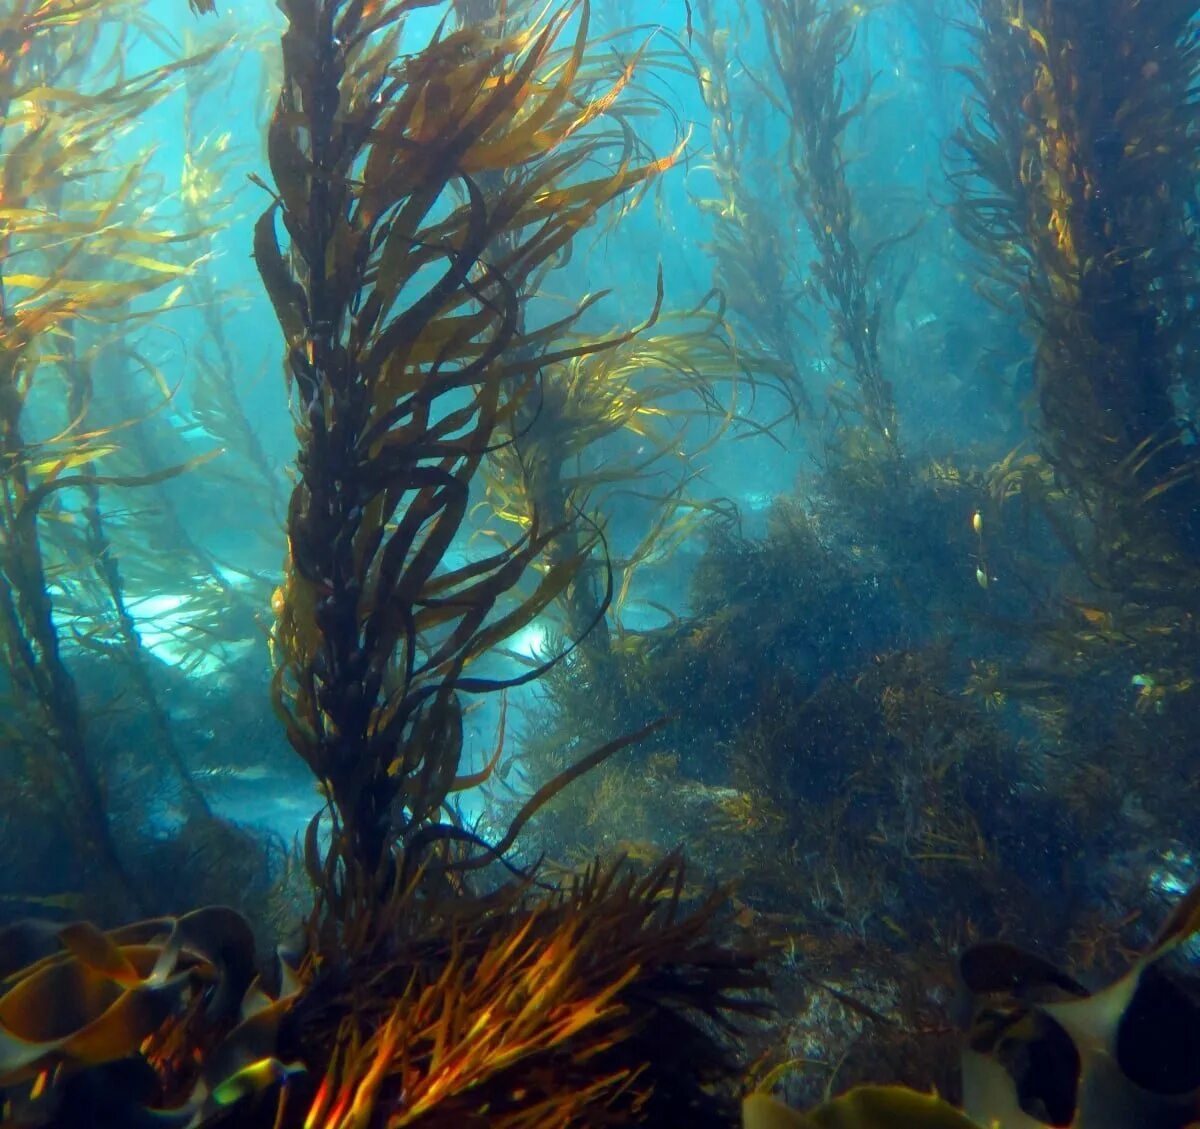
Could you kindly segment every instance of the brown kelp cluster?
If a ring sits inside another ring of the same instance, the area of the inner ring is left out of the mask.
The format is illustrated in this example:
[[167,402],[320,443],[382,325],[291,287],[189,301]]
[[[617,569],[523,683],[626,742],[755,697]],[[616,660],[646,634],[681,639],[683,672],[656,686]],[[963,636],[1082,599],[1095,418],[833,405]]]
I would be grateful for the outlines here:
[[490,899],[490,912],[454,896],[432,907],[413,885],[371,908],[387,949],[313,947],[297,968],[284,964],[271,992],[256,971],[253,937],[246,921],[231,910],[211,907],[176,918],[151,919],[104,933],[82,922],[60,927],[28,923],[0,932],[3,1118],[6,1125],[320,1126],[339,1129],[360,1125],[564,1127],[577,1124],[731,1124],[732,1094],[714,1087],[734,1074],[727,1048],[706,1027],[761,1010],[746,994],[762,984],[750,961],[708,939],[721,894],[682,916],[677,911],[684,872],[675,858],[641,880],[600,867],[552,899],[515,886]]
[[746,992],[765,983],[748,959],[712,942],[708,935],[724,896],[718,893],[683,912],[679,903],[685,877],[679,858],[671,858],[638,879],[621,867],[593,867],[558,894],[522,904],[522,890],[502,890],[485,916],[472,901],[448,900],[434,906],[405,898],[394,904],[389,934],[401,944],[397,956],[348,966],[294,1009],[300,1044],[330,1063],[309,1114],[321,1125],[349,1127],[363,1110],[396,1111],[385,1124],[535,1126],[666,1124],[728,1125],[733,1107],[728,1085],[736,1069],[709,1026],[729,1028],[730,1017],[762,1013]]
[[1026,546],[1011,557],[1008,572],[1035,597],[1022,652],[994,665],[986,678],[1001,695],[1011,694],[1057,750],[1047,769],[1096,842],[1139,844],[1151,822],[1167,836],[1183,834],[1190,817],[1178,802],[1182,781],[1191,780],[1189,707],[1200,662],[1195,639],[1195,375],[1190,343],[1195,337],[1194,281],[1197,255],[1191,204],[1197,58],[1189,5],[1159,5],[1145,24],[1139,5],[1016,5],[978,4],[972,37],[974,102],[956,147],[967,162],[956,175],[958,223],[981,257],[992,295],[1011,309],[1017,297],[1030,323],[1037,408],[1034,450],[1013,452],[984,475],[990,547]]
[[[672,868],[640,887],[595,874],[562,901],[530,906],[523,886],[477,891],[468,874],[504,856],[527,818],[563,785],[625,743],[614,742],[574,764],[525,803],[498,844],[488,844],[458,819],[449,798],[488,779],[494,765],[464,773],[462,696],[506,685],[464,671],[534,617],[574,581],[591,546],[585,539],[571,555],[550,554],[559,530],[534,509],[519,539],[452,567],[444,559],[465,528],[471,482],[493,446],[522,443],[521,412],[544,370],[610,352],[633,337],[586,338],[572,332],[583,308],[540,324],[528,284],[607,203],[637,188],[671,162],[623,160],[615,173],[590,176],[590,158],[613,137],[610,113],[630,70],[595,91],[587,61],[588,4],[447,31],[414,55],[396,52],[414,1],[372,8],[339,0],[298,0],[286,7],[283,88],[268,136],[276,199],[255,228],[255,257],[285,334],[300,444],[299,477],[288,511],[288,573],[275,599],[276,701],[291,740],[329,796],[333,838],[323,852],[314,819],[306,859],[322,896],[310,936],[311,957],[329,971],[296,1006],[296,1023],[317,1022],[333,1039],[305,1036],[300,1045],[329,1064],[310,1116],[346,1125],[372,1108],[397,1110],[388,1123],[564,1125],[594,1108],[627,1118],[675,1093],[692,1114],[704,1070],[679,1087],[645,1055],[635,1035],[650,1019],[632,1000],[648,992],[661,1016],[734,1006],[723,992],[754,983],[744,963],[707,964],[684,941],[702,939],[711,908],[674,929],[655,905]],[[675,966],[696,985],[664,1011]],[[544,553],[551,557],[528,595],[516,587]],[[684,1043],[702,1053],[710,1038],[697,1027]],[[562,56],[554,50],[574,17],[573,45]],[[277,221],[287,233],[287,254],[278,248]]]
[[[1038,450],[1064,497],[1054,498],[1035,474],[997,491],[1055,512],[1052,524],[1082,575],[1078,596],[1095,611],[1091,624],[1115,651],[1132,641],[1157,651],[1153,637],[1166,632],[1191,653],[1192,645],[1172,626],[1191,619],[1196,562],[1197,466],[1190,430],[1191,351],[1198,327],[1191,292],[1198,260],[1190,207],[1195,150],[1195,107],[1190,95],[1198,74],[1192,4],[1163,4],[1146,14],[1140,5],[1115,0],[1100,5],[979,3],[974,33],[976,104],[957,142],[968,163],[959,180],[959,226],[982,253],[998,289],[1019,294],[1035,334],[1034,382],[1038,399]],[[1168,685],[1182,673],[1177,667],[1155,670],[1155,680]],[[1076,623],[1070,632],[1086,650],[1088,628]]]

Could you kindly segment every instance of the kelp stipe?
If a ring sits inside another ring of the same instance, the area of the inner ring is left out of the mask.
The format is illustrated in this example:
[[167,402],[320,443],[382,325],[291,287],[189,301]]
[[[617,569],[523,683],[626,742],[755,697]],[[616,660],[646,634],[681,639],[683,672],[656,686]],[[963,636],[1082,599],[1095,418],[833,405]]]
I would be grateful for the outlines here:
[[[333,853],[365,875],[387,874],[391,844],[429,843],[457,832],[440,822],[442,806],[457,787],[462,731],[458,692],[490,690],[499,684],[463,675],[466,666],[531,619],[571,582],[581,559],[560,560],[542,576],[532,596],[506,604],[518,580],[553,537],[536,523],[517,543],[447,571],[442,563],[466,517],[470,481],[545,366],[604,348],[604,342],[561,343],[576,314],[542,328],[520,330],[518,294],[527,279],[561,250],[605,203],[655,174],[666,163],[621,163],[612,174],[580,179],[595,145],[587,129],[619,94],[624,78],[590,101],[572,97],[587,35],[588,4],[573,5],[494,40],[475,27],[440,35],[418,54],[396,57],[405,17],[424,4],[411,1],[369,8],[353,3],[300,0],[285,5],[284,86],[267,138],[277,199],[255,227],[255,257],[285,334],[289,376],[295,392],[300,477],[288,510],[288,575],[276,595],[277,705],[293,745],[328,791],[338,818]],[[567,62],[546,70],[548,54],[573,14],[580,22]],[[490,199],[478,186],[479,177],[504,169],[515,173],[502,185],[493,177]],[[290,237],[287,256],[277,246],[277,214]]]
[[880,356],[879,334],[884,295],[870,269],[882,247],[860,250],[854,230],[854,201],[847,181],[844,133],[870,96],[870,85],[848,106],[844,70],[854,43],[856,21],[862,14],[861,6],[814,0],[765,0],[764,20],[773,68],[783,91],[778,103],[792,129],[788,152],[795,181],[795,200],[805,218],[817,252],[812,281],[830,317],[841,361],[856,388],[855,394],[839,393],[832,398],[840,430],[861,433],[857,440],[834,433],[832,445],[846,448],[840,463],[861,463],[873,469],[884,486],[898,482],[902,460],[894,395]]

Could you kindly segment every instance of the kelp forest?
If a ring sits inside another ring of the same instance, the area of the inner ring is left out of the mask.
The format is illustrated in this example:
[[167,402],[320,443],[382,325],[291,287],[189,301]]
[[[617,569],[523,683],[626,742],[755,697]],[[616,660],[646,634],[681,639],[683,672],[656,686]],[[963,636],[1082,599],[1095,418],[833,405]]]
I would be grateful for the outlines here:
[[1177,0],[332,0],[0,0],[0,1124],[25,1129],[534,1129],[642,1125],[681,1129],[1185,1129],[1200,1122],[1200,434],[1200,3]]

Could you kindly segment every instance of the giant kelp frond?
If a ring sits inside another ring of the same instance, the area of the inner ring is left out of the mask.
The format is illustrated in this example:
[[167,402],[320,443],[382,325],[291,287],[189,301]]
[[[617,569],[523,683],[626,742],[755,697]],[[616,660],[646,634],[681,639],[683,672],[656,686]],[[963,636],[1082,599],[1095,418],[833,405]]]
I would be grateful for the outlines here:
[[956,141],[966,164],[957,175],[959,227],[982,253],[997,296],[1019,295],[1036,333],[1035,376],[1040,469],[992,475],[1003,491],[1021,490],[1024,506],[1039,509],[1077,566],[1072,599],[1046,631],[1059,653],[1109,669],[1135,661],[1157,696],[1168,687],[1191,687],[1195,658],[1190,629],[1177,631],[1200,611],[1196,603],[1200,471],[1186,405],[1196,379],[1190,358],[1200,330],[1192,283],[1200,265],[1191,206],[1200,109],[1194,96],[1200,72],[1194,4],[1169,2],[1146,9],[1130,0],[1105,0],[1098,4],[976,0],[972,66],[965,71],[975,90],[971,112]]
[[[712,236],[707,248],[715,261],[715,279],[727,298],[747,363],[762,381],[781,394],[790,416],[813,415],[812,398],[804,377],[796,339],[802,324],[800,302],[802,289],[789,255],[792,245],[772,198],[782,185],[765,184],[750,174],[758,155],[747,137],[750,118],[740,114],[732,79],[735,70],[734,31],[720,22],[713,0],[695,0],[697,21],[693,36],[698,55],[696,70],[701,96],[711,115],[711,153],[705,166],[715,182],[716,195],[696,195],[693,202],[712,222]],[[739,8],[738,19],[745,25],[745,12]]]
[[593,867],[561,897],[509,908],[487,919],[430,918],[387,966],[348,975],[338,1009],[347,1013],[331,1049],[324,1082],[309,1111],[307,1124],[324,1129],[343,1129],[375,1121],[386,1127],[484,1124],[505,1129],[556,1129],[579,1124],[711,1124],[721,1102],[702,1091],[721,1072],[725,1051],[705,1026],[761,1010],[745,994],[761,983],[748,960],[713,945],[706,938],[720,895],[683,915],[677,902],[684,877],[678,858],[670,858],[639,879],[617,867]]
[[885,473],[894,477],[900,458],[894,397],[880,358],[878,337],[883,308],[881,291],[869,268],[877,252],[859,249],[854,228],[855,206],[846,177],[845,130],[863,111],[870,85],[849,105],[844,71],[851,52],[862,7],[829,0],[766,0],[764,17],[773,68],[782,90],[780,106],[787,114],[791,131],[790,158],[799,203],[818,254],[812,265],[814,283],[833,324],[837,346],[855,391],[842,394],[839,410],[852,412],[871,433],[867,456],[885,468]]
[[[438,35],[422,50],[398,57],[396,47],[407,15],[427,5],[411,0],[367,7],[338,0],[289,0],[285,5],[284,84],[267,139],[277,199],[255,228],[255,257],[284,332],[297,404],[300,480],[290,501],[288,574],[275,600],[279,657],[276,699],[293,745],[327,788],[339,812],[350,854],[369,871],[379,865],[390,840],[436,818],[457,770],[462,730],[455,689],[487,690],[489,681],[463,678],[463,668],[539,612],[568,583],[580,561],[572,555],[547,571],[530,598],[505,604],[516,582],[551,537],[541,525],[487,557],[446,571],[441,564],[463,525],[471,479],[502,425],[511,420],[542,368],[606,348],[605,341],[563,341],[574,317],[540,327],[522,326],[517,295],[609,201],[642,184],[671,162],[635,163],[632,134],[612,114],[629,71],[598,93],[581,98],[590,9],[586,1],[543,13],[531,24],[496,35],[476,26]],[[589,162],[616,122],[626,151],[611,172],[592,173]],[[574,19],[572,47],[562,60],[551,53]],[[287,255],[277,246],[277,215],[289,235]]]
[[[67,823],[80,837],[81,856],[97,862],[111,884],[128,887],[107,826],[104,795],[89,755],[74,685],[59,650],[47,574],[45,512],[67,490],[82,490],[94,553],[99,551],[97,490],[104,485],[136,485],[176,473],[183,467],[153,468],[148,475],[103,474],[120,441],[118,428],[91,420],[92,377],[73,333],[78,325],[124,322],[130,301],[139,300],[139,317],[150,317],[156,308],[150,295],[186,275],[191,265],[176,247],[190,237],[155,220],[141,195],[150,158],[136,150],[114,169],[113,146],[128,142],[138,120],[175,88],[180,72],[203,61],[211,52],[179,58],[141,72],[127,65],[130,5],[121,0],[79,4],[19,1],[0,14],[0,324],[0,650],[19,713],[46,742],[43,754],[58,763],[59,794],[72,814]],[[63,401],[41,392],[48,374],[65,377],[69,392]],[[35,404],[45,409],[36,423],[29,409]],[[104,585],[116,599],[111,569]],[[157,309],[174,301],[169,292]]]
[[1196,466],[1172,397],[1192,379],[1183,361],[1199,329],[1188,283],[1197,268],[1197,249],[1189,228],[1190,169],[1196,160],[1197,110],[1194,92],[1200,61],[1192,27],[1194,5],[1171,1],[1147,11],[1128,0],[1106,0],[1101,4],[1026,4],[981,0],[975,6],[975,108],[957,141],[970,164],[960,177],[959,216],[963,231],[987,256],[989,268],[1003,287],[1016,288],[1039,329],[1035,377],[1042,415],[1040,430],[1045,456],[1102,529],[1099,537],[1110,542],[1125,535],[1158,543],[1169,557],[1173,546],[1194,555]]

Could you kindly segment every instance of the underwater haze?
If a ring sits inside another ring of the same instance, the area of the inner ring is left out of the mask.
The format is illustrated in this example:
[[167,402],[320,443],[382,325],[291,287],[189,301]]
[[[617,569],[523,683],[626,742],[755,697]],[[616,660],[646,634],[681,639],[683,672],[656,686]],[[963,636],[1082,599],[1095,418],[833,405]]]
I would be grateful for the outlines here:
[[1181,1129],[1200,1120],[1200,806],[1200,1],[1104,0],[0,0],[0,1125],[554,1129],[605,1125]]

